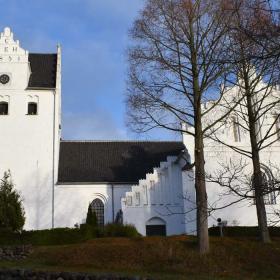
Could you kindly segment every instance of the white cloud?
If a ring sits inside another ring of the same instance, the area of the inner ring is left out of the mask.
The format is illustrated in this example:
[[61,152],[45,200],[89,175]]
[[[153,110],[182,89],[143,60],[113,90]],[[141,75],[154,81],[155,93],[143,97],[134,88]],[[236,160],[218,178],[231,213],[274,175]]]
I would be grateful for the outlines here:
[[118,128],[116,124],[108,112],[100,111],[95,111],[95,114],[69,113],[65,113],[63,118],[62,127],[63,139],[68,140],[113,140],[128,139],[125,131]]

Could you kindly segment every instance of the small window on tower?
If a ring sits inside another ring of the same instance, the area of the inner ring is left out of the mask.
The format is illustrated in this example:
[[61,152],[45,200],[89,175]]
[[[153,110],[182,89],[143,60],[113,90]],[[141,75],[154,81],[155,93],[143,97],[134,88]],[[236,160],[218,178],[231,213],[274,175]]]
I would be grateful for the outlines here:
[[8,103],[6,102],[0,102],[0,115],[8,115]]
[[29,102],[28,105],[28,115],[37,115],[38,111],[37,113],[37,103],[31,102]]

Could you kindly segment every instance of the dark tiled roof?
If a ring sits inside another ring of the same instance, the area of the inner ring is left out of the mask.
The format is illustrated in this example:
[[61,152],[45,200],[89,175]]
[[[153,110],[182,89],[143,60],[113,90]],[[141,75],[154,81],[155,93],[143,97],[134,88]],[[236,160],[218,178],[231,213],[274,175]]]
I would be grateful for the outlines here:
[[60,148],[59,168],[58,179],[58,183],[83,183],[106,182],[125,183],[138,182],[139,179],[143,179],[147,173],[151,173],[154,167],[159,167],[160,162],[166,160],[167,156],[177,156],[185,147],[182,142],[130,142],[126,141],[116,142],[81,142],[61,141]]
[[40,54],[30,53],[29,55],[29,59],[31,70],[31,75],[29,81],[28,88],[32,89],[33,88],[55,88],[56,86],[56,73],[57,59],[57,55],[55,54]]

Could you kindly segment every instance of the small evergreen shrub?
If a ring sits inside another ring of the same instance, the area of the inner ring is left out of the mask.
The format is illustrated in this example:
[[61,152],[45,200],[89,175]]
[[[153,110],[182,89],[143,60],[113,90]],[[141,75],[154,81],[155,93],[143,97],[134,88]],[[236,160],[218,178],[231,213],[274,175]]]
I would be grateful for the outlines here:
[[15,189],[12,181],[10,172],[5,172],[0,184],[0,228],[10,229],[13,231],[19,231],[23,228],[25,221],[25,214],[20,196],[20,195]]
[[20,237],[20,233],[16,232],[15,232],[10,228],[0,228],[0,245],[18,245],[22,244],[21,238]]
[[90,204],[89,203],[88,210],[86,220],[86,224],[94,227],[97,227],[97,216],[95,212],[93,210]]

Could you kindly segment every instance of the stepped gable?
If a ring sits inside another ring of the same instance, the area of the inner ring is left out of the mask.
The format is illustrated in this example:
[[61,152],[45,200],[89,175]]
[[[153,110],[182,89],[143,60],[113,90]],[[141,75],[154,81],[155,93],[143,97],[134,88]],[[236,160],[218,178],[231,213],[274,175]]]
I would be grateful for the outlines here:
[[75,141],[62,141],[60,145],[59,167],[58,176],[58,183],[108,183],[135,183],[139,180],[145,178],[146,174],[152,172],[154,167],[159,167],[161,161],[165,161],[168,156],[177,156],[186,148],[182,142],[163,142],[131,141],[85,141],[81,142]]
[[31,74],[28,85],[28,89],[37,88],[55,88],[56,86],[56,80],[57,58],[57,54],[48,54],[30,53],[28,58],[30,65],[31,70]]

